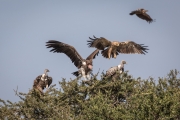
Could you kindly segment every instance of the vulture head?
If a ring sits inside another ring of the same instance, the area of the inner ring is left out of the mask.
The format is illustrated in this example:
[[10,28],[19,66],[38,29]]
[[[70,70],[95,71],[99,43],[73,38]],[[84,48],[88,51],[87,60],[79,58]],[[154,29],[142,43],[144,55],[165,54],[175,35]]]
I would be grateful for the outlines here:
[[123,60],[122,59],[121,64],[127,64],[125,60]]
[[44,73],[50,72],[48,69],[46,69],[45,68]]

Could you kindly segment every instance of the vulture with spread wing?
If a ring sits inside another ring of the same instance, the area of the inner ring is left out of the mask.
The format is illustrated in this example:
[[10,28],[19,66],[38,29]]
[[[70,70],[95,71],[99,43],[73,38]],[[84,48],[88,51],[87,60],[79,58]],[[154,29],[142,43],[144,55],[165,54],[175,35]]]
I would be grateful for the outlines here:
[[45,87],[46,89],[51,85],[52,81],[52,77],[49,77],[47,73],[48,72],[50,71],[47,69],[45,69],[44,74],[37,76],[35,80],[34,81],[33,88],[39,90],[42,94]]
[[63,53],[67,55],[78,69],[80,70],[77,71],[72,73],[73,75],[78,76],[79,76],[80,73],[85,79],[86,81],[86,79],[90,79],[90,72],[92,71],[93,61],[93,60],[99,52],[99,50],[97,49],[93,52],[85,59],[83,59],[74,47],[69,45],[62,42],[61,42],[54,40],[49,40],[47,43],[46,41],[47,45],[46,43],[47,48],[53,48],[49,51],[52,52]]
[[150,23],[154,21],[146,12],[148,12],[148,10],[143,9],[139,9],[134,11],[133,11],[130,13],[128,14],[132,15],[136,14],[138,17],[144,20],[145,20]]
[[138,44],[132,41],[126,41],[122,42],[114,41],[110,41],[103,37],[97,38],[94,36],[94,38],[91,38],[89,37],[90,40],[86,41],[89,43],[87,45],[90,47],[94,47],[100,50],[102,50],[102,52],[101,52],[103,57],[111,59],[109,58],[113,57],[111,58],[116,58],[119,53],[126,54],[143,54],[147,53],[147,50],[150,50],[146,48],[148,47],[143,45],[145,44]]

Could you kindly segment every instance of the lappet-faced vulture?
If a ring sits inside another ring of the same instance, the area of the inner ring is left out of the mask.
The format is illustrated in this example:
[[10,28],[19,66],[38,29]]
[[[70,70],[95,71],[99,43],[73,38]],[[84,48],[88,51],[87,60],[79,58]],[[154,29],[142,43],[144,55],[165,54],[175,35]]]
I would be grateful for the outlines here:
[[132,15],[136,14],[138,17],[144,20],[145,20],[150,23],[154,21],[146,12],[149,10],[142,9],[138,9],[136,10],[135,10],[128,14]]
[[144,44],[138,44],[132,41],[126,41],[122,42],[116,41],[110,41],[103,37],[97,38],[94,36],[94,38],[91,38],[89,37],[90,40],[86,41],[89,43],[87,45],[90,47],[94,47],[100,50],[102,50],[101,54],[102,54],[103,57],[111,59],[109,58],[113,57],[111,58],[116,58],[118,54],[118,53],[125,54],[143,54],[147,53],[147,50],[150,50],[146,48],[149,46],[144,46]]
[[78,76],[79,76],[80,73],[85,79],[86,81],[86,79],[90,79],[90,72],[92,71],[93,61],[93,60],[99,52],[99,50],[97,49],[93,52],[85,59],[83,59],[74,47],[69,45],[62,42],[61,42],[54,40],[49,40],[47,43],[46,41],[47,45],[46,43],[47,48],[53,48],[50,51],[50,52],[63,53],[67,55],[78,69],[80,70],[77,71],[72,73],[73,75]]
[[50,71],[47,69],[45,69],[43,74],[36,77],[36,79],[34,81],[33,88],[39,90],[42,94],[45,87],[46,89],[51,85],[52,81],[52,77],[49,77],[47,73],[48,72]]

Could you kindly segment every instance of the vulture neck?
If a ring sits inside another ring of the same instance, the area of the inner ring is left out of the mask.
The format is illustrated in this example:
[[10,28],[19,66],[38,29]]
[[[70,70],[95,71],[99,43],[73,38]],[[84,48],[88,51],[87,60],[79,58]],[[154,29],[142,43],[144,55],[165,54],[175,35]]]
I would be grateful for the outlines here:
[[118,66],[118,70],[119,69],[124,67],[124,64],[121,62]]
[[42,74],[41,80],[43,81],[48,80],[46,79],[48,75],[47,72],[44,72],[44,74]]

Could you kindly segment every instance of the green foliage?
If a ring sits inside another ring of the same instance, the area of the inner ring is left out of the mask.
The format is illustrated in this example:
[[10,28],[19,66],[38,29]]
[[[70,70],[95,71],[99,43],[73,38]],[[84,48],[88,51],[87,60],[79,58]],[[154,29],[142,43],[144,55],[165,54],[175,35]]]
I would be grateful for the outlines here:
[[20,93],[16,94],[21,98],[21,102],[13,103],[9,101],[0,100],[2,104],[0,107],[0,119],[6,118],[9,120],[13,119],[14,120],[26,119],[37,120],[37,119],[50,120],[58,119],[65,120],[180,120],[180,80],[176,76],[180,73],[176,70],[172,71],[164,78],[160,78],[156,81],[152,78],[145,80],[141,80],[141,78],[134,79],[126,72],[120,75],[117,74],[115,78],[103,78],[98,81],[95,75],[90,81],[86,82],[78,83],[78,79],[72,80],[68,82],[64,79],[60,83],[61,90],[56,89],[53,85],[49,89],[45,94],[41,95],[38,91],[31,89],[28,94]]

